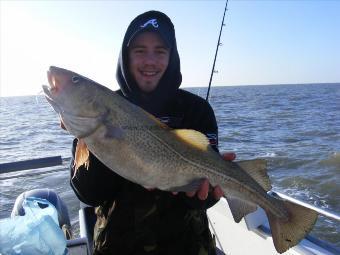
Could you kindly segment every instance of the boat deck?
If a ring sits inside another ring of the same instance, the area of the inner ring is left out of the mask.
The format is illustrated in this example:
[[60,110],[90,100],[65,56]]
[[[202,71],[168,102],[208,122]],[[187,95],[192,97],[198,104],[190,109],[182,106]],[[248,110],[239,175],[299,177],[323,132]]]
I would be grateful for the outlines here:
[[[216,246],[226,255],[242,255],[246,254],[259,255],[272,255],[279,254],[275,249],[271,235],[267,218],[263,210],[259,209],[255,212],[248,215],[241,222],[236,224],[233,219],[232,215],[227,202],[223,197],[216,205],[208,210],[209,223],[212,232],[216,237]],[[322,243],[322,241],[314,242],[307,237],[301,241],[301,242],[284,253],[286,255],[313,255],[333,255],[340,254],[340,250],[333,246],[331,246],[327,243]]]

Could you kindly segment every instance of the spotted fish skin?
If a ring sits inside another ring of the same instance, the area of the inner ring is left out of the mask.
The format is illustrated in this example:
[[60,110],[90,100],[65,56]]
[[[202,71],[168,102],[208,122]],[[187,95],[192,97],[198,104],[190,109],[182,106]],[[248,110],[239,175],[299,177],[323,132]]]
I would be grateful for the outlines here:
[[[257,206],[262,207],[267,214],[271,227],[274,244],[278,252],[282,253],[299,242],[312,228],[317,218],[317,214],[312,210],[272,197],[267,193],[271,188],[270,182],[266,172],[266,163],[262,160],[257,160],[241,162],[232,162],[226,161],[210,147],[208,140],[205,135],[193,130],[174,130],[159,122],[156,118],[109,89],[85,77],[71,71],[51,66],[47,74],[50,86],[42,86],[47,100],[59,115],[64,127],[73,135],[83,141],[84,148],[78,149],[82,154],[89,150],[102,162],[113,171],[125,178],[145,187],[156,188],[167,191],[196,191],[204,178],[208,178],[212,186],[219,185],[223,189],[236,222],[240,221],[245,215],[255,210]],[[86,162],[88,164],[86,156],[78,155],[79,159],[85,160],[75,164],[81,165]]]

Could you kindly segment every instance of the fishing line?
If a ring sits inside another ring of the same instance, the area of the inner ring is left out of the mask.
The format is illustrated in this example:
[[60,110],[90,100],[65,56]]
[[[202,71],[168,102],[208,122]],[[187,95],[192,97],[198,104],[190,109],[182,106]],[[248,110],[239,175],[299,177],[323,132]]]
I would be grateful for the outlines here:
[[37,106],[39,103],[38,99],[42,94],[43,96],[43,90],[41,89],[37,94],[36,92],[35,99]]

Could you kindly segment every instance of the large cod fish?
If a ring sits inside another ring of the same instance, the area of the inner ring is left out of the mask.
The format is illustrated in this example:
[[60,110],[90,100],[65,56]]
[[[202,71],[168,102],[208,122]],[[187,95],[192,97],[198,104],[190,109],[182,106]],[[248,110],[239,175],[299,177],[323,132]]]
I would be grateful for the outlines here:
[[235,221],[239,222],[244,216],[256,210],[257,205],[264,209],[268,217],[275,247],[278,252],[282,253],[298,243],[312,228],[317,218],[317,213],[311,210],[295,204],[272,197],[267,193],[271,188],[270,182],[266,172],[266,163],[262,160],[246,161],[234,163],[226,161],[211,148],[205,135],[193,130],[174,130],[161,123],[154,117],[109,89],[85,77],[71,71],[51,66],[48,72],[48,79],[50,86],[44,85],[43,89],[47,100],[60,116],[63,126],[80,141],[76,150],[76,168],[84,164],[91,164],[88,160],[88,149],[108,167],[121,176],[142,186],[175,192],[196,190],[204,178],[208,178],[213,186],[220,185],[226,196]]

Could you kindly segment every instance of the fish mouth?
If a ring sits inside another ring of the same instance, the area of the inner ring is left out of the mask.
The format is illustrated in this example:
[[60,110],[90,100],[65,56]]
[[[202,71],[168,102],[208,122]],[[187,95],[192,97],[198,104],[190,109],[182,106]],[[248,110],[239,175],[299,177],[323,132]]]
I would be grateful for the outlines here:
[[49,99],[53,100],[52,97],[52,95],[57,89],[55,76],[52,74],[51,70],[48,70],[47,73],[47,77],[49,85],[43,85],[43,90],[45,94],[45,95],[49,97]]
[[52,72],[51,67],[50,68],[47,72],[47,76],[49,85],[42,85],[43,90],[45,97],[50,104],[57,113],[61,113],[62,111],[58,104],[56,103],[55,98],[55,94],[57,91],[57,84],[56,79]]
[[49,102],[54,101],[53,98],[53,94],[56,90],[56,85],[55,78],[53,78],[53,76],[50,71],[47,71],[47,73],[48,81],[49,85],[42,85],[43,91],[45,95],[45,96]]
[[46,99],[56,112],[60,114],[62,111],[58,104],[56,102],[53,98],[53,96],[52,96],[50,87],[47,85],[42,85],[42,86],[45,96]]
[[47,74],[48,82],[52,90],[56,90],[57,89],[56,80],[56,79],[52,72],[53,72],[51,68],[50,66],[50,68],[47,72]]

